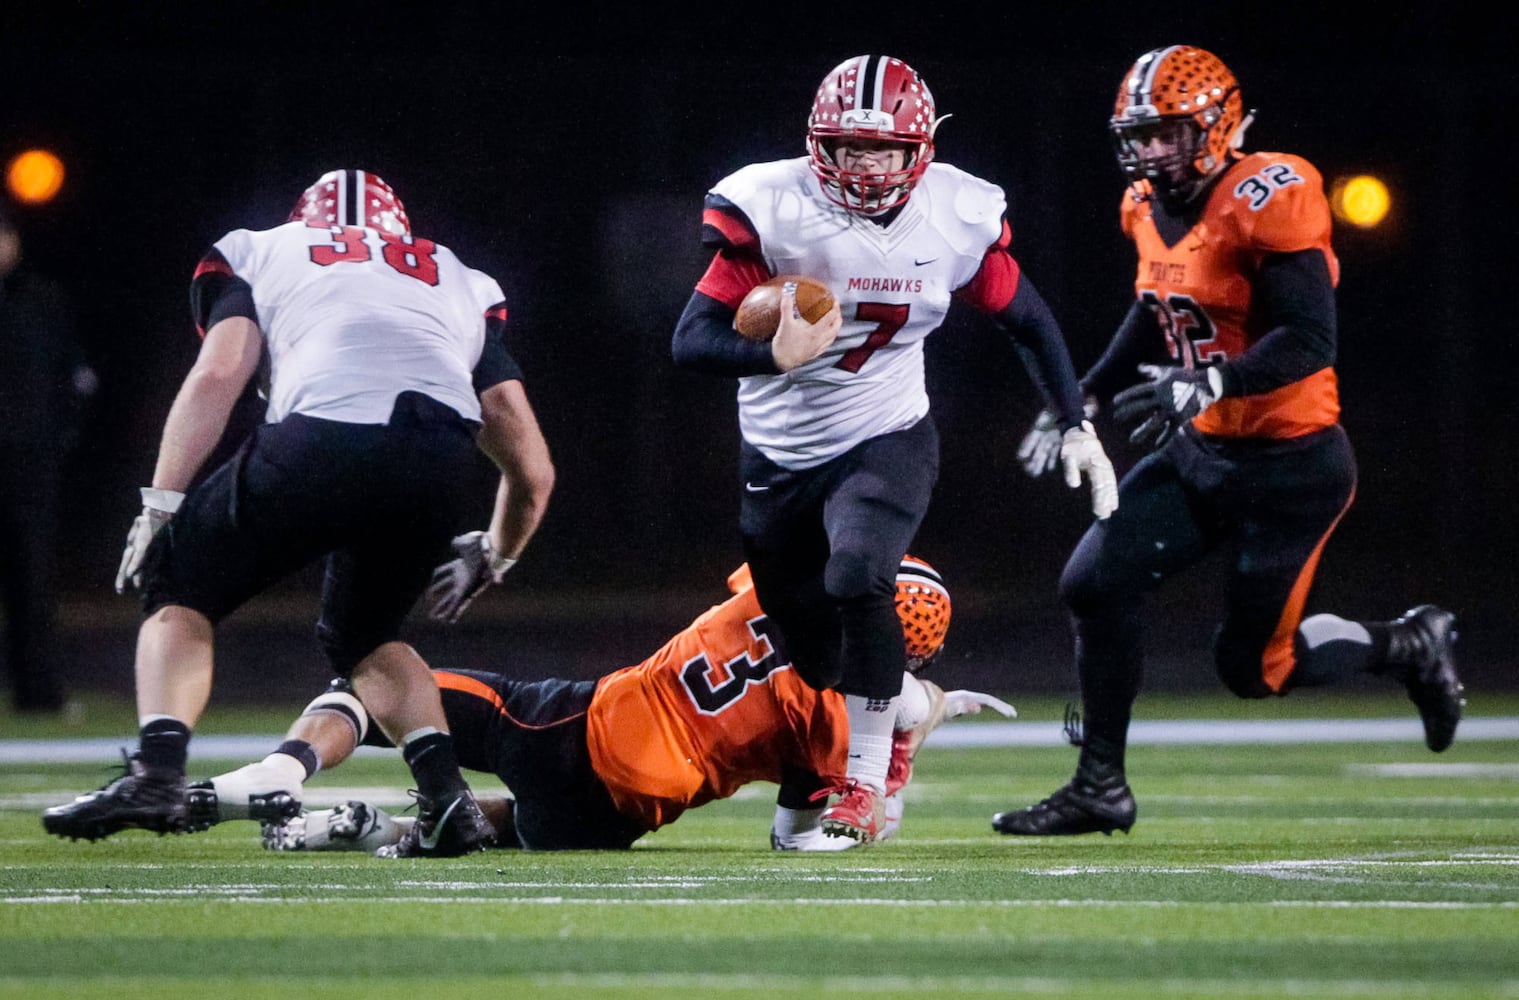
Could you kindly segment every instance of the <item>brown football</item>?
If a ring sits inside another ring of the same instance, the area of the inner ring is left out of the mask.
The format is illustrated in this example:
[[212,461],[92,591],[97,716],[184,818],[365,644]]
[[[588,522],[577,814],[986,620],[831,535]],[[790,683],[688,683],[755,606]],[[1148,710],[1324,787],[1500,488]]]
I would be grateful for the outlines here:
[[813,278],[796,275],[780,275],[765,281],[751,290],[739,306],[734,321],[734,326],[741,336],[752,341],[764,342],[774,338],[780,319],[781,287],[787,282],[796,282],[796,304],[803,317],[809,322],[817,322],[834,306],[834,297],[826,285]]

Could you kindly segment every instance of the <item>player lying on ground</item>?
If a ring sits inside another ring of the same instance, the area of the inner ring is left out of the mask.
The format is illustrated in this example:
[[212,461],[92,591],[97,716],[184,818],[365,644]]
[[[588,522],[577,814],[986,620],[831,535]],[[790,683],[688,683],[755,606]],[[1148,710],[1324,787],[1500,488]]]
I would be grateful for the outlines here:
[[[836,850],[856,845],[855,839],[824,836],[820,821],[828,791],[845,774],[849,724],[841,694],[808,688],[781,655],[744,566],[728,579],[732,597],[704,613],[647,660],[593,681],[519,681],[484,671],[434,671],[462,767],[498,775],[512,796],[481,803],[498,832],[497,846],[544,850],[624,848],[692,808],[730,795],[754,780],[780,785],[770,842],[778,849]],[[200,829],[231,818],[264,820],[264,843],[272,849],[384,849],[402,836],[409,821],[391,818],[367,803],[351,802],[332,810],[302,811],[302,783],[318,770],[346,760],[360,744],[386,745],[351,692],[335,688],[313,700],[277,750],[260,762],[196,784],[188,792],[193,827]],[[929,732],[944,721],[989,707],[1011,718],[1015,709],[993,697],[969,691],[946,691],[905,672],[889,777],[894,833],[914,756]],[[941,653],[950,615],[949,594],[930,565],[908,556],[898,574],[896,603],[912,671],[922,670]]]

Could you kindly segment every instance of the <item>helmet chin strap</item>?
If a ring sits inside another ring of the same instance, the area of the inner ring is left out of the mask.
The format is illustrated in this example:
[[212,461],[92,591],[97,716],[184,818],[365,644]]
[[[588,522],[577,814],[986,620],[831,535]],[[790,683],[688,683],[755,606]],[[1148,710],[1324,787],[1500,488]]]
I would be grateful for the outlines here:
[[1200,197],[1209,190],[1228,167],[1228,162],[1223,162],[1207,173],[1180,187],[1174,186],[1157,192],[1160,201],[1174,211],[1180,211],[1197,202]]

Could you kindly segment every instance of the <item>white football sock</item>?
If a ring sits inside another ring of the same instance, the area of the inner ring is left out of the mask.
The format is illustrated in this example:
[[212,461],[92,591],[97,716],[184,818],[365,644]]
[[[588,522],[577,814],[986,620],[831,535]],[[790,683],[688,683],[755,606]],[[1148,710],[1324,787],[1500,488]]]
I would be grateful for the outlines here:
[[892,748],[892,731],[897,719],[899,698],[895,697],[887,701],[852,695],[844,695],[850,727],[850,733],[846,776],[872,788],[884,796]]
[[305,767],[298,759],[283,753],[272,753],[261,761],[212,778],[211,783],[217,796],[221,820],[250,819],[249,799],[254,796],[263,796],[282,791],[299,800],[302,795],[303,781],[306,775]]

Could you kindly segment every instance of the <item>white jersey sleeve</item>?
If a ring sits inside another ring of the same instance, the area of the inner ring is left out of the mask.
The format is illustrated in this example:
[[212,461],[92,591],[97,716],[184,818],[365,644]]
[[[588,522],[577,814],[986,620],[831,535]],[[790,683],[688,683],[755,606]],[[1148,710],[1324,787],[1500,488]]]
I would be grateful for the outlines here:
[[912,425],[929,412],[923,365],[923,340],[945,320],[953,292],[973,280],[985,254],[1001,237],[1006,201],[999,187],[946,164],[932,163],[901,212],[885,227],[846,211],[825,198],[805,157],[748,166],[723,179],[711,191],[742,212],[759,237],[760,251],[771,274],[804,274],[825,282],[839,301],[844,323],[836,342],[820,357],[789,373],[743,377],[738,388],[740,426],[745,439],[777,464],[794,469],[808,468],[837,456],[865,440]]
[[234,274],[249,285],[271,363],[267,419],[274,423],[295,412],[350,423],[385,424],[400,392],[423,392],[472,421],[480,420],[480,408],[470,377],[484,347],[485,313],[503,299],[499,285],[490,277],[463,265],[448,248],[424,238],[384,236],[374,229],[328,227],[292,222],[267,231],[234,230],[215,244]]

